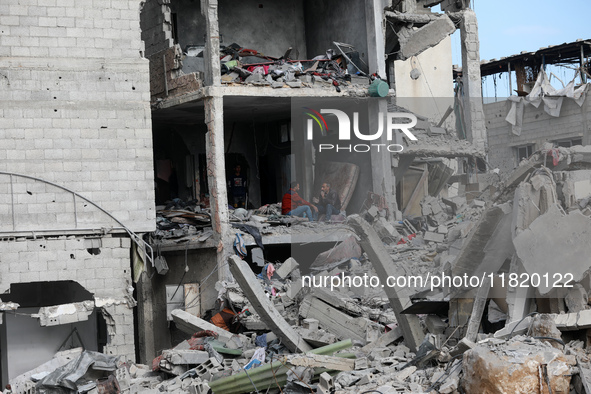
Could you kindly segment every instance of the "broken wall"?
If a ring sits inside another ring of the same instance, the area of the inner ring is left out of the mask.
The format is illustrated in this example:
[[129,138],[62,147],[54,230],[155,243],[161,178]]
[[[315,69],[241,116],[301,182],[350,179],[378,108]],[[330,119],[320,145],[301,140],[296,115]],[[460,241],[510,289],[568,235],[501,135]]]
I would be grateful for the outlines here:
[[172,15],[170,5],[170,0],[146,0],[141,7],[140,21],[141,31],[141,38],[145,45],[145,56],[149,57],[156,53],[173,46],[173,36]]
[[201,6],[200,2],[181,0],[172,0],[170,3],[170,12],[175,14],[176,26],[176,32],[178,33],[175,42],[179,44],[183,52],[188,45],[194,45],[205,46],[206,24],[205,18],[201,12]]
[[552,117],[544,111],[543,104],[537,109],[532,105],[525,105],[522,130],[519,136],[512,133],[512,125],[505,120],[511,108],[511,102],[507,101],[485,104],[484,109],[489,145],[488,160],[493,168],[498,168],[505,173],[511,172],[518,165],[516,147],[534,144],[533,152],[540,150],[545,142],[582,137],[584,145],[589,143],[589,125],[591,125],[591,103],[586,99],[581,107],[572,99],[564,98],[559,117]]
[[577,171],[569,171],[561,174],[563,181],[561,192],[562,198],[566,207],[574,207],[577,202],[581,202],[583,206],[582,200],[586,199],[591,196],[591,173],[587,170],[581,170]]
[[[152,231],[154,227],[151,122],[147,60],[141,57],[144,47],[140,37],[139,2],[116,0],[101,6],[88,3],[72,5],[70,1],[60,0],[41,5],[32,0],[24,0],[17,4],[2,5],[2,33],[0,37],[0,142],[0,171],[4,171],[33,176],[62,185],[85,196],[105,208],[135,231]],[[95,214],[96,209],[88,204],[74,205],[71,193],[15,178],[12,196],[9,176],[0,174],[0,231],[75,228],[75,214],[87,215],[80,228],[112,227],[113,221],[105,215]],[[13,211],[17,222],[13,226]]]
[[[53,358],[57,347],[66,340],[75,327],[81,340],[75,335],[68,340],[65,348],[72,346],[77,347],[83,344],[86,350],[97,351],[97,321],[95,312],[87,321],[71,324],[46,327],[41,327],[37,319],[25,315],[39,312],[37,308],[19,308],[18,314],[4,314],[4,321],[0,329],[0,345],[3,350],[2,364],[3,368],[2,382],[8,382],[9,378],[18,376]],[[11,340],[6,341],[7,337]]]
[[[294,0],[287,2],[265,2],[250,0],[237,2],[228,0],[219,2],[219,27],[222,45],[227,46],[235,42],[242,47],[255,50],[269,56],[280,57],[289,47],[293,47],[301,57],[306,55],[305,34],[302,21],[304,17],[303,0]],[[178,34],[177,42],[184,51],[188,45],[205,46],[205,19],[201,13],[200,4],[187,0],[171,0],[170,11],[175,14],[177,23],[176,29]]]
[[[107,323],[108,343],[103,350],[105,354],[121,355],[131,360],[135,359],[133,312],[134,303],[128,290],[131,284],[130,265],[130,252],[131,242],[129,238],[109,237],[95,238],[94,245],[82,237],[68,236],[35,239],[15,238],[3,239],[0,245],[0,291],[6,293],[14,283],[42,283],[60,281],[73,281],[78,283],[93,295],[96,308],[94,313],[102,313]],[[52,348],[51,353],[45,360],[32,360],[31,368],[49,360],[66,337],[50,341],[47,335],[45,345]],[[97,246],[101,253],[90,254],[88,246]],[[6,356],[4,347],[2,357]]]
[[[165,275],[156,274],[150,279],[145,277],[141,284],[142,288],[141,293],[148,297],[142,299],[138,307],[144,310],[145,319],[139,322],[139,343],[143,344],[140,357],[141,362],[147,363],[157,356],[157,352],[163,349],[169,348],[177,344],[175,338],[180,342],[180,338],[172,337],[170,328],[167,319],[167,299],[166,286],[172,286],[176,287],[180,285],[178,292],[184,293],[184,283],[199,283],[199,302],[202,316],[206,311],[214,306],[218,295],[215,285],[217,278],[217,274],[209,275],[216,267],[215,250],[211,249],[189,250],[185,261],[185,250],[163,253],[170,271]],[[185,263],[189,270],[185,273]],[[180,309],[185,310],[186,305]],[[149,309],[152,313],[147,313]]]
[[292,57],[297,59],[304,58],[307,53],[304,26],[302,22],[304,19],[303,0],[292,0],[285,2],[250,0],[236,2],[231,0],[219,1],[219,17],[220,33],[223,39],[223,45],[229,45],[235,42],[245,48],[253,49],[272,57],[281,57],[289,47],[293,47]]
[[[449,106],[453,104],[454,89],[452,77],[452,60],[451,37],[448,36],[435,46],[428,49],[423,52],[404,61],[400,60],[394,61],[394,78],[396,94],[396,104],[413,112],[427,117],[436,123],[441,119]],[[441,100],[441,98],[449,98],[449,100]]]
[[[368,57],[375,55],[368,53],[368,47],[366,25],[366,2],[351,0],[340,1],[332,0],[325,1],[306,1],[304,6],[307,53],[308,59],[325,53],[327,49],[334,48],[333,41],[350,44],[354,46],[360,57],[365,64],[369,63]],[[372,74],[378,70],[371,70]]]

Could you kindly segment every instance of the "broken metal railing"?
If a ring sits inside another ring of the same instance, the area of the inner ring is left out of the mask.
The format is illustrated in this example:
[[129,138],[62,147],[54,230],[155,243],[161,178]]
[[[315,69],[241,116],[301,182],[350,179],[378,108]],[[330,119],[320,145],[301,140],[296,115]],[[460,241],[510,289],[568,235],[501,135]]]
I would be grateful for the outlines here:
[[[82,229],[78,227],[77,198],[87,202],[105,214],[122,227],[140,250],[149,250],[149,256],[146,252],[146,258],[154,265],[153,248],[138,235],[130,229],[118,219],[109,212],[93,201],[88,198],[83,196],[77,192],[66,187],[47,180],[42,179],[37,177],[9,172],[0,171],[0,175],[8,175],[10,179],[11,209],[12,221],[12,233],[30,233],[34,235],[40,232],[42,233],[72,231],[96,231],[96,229]],[[62,228],[37,230],[16,230],[15,196],[14,191],[14,177],[29,179],[47,184],[72,194],[73,198],[74,214],[75,229]],[[7,232],[0,230],[0,235]]]

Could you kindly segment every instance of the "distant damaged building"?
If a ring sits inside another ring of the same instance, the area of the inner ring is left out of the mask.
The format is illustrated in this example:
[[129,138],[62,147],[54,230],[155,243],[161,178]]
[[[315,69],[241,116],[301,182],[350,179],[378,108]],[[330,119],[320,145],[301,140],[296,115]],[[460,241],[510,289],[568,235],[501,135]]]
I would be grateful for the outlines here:
[[[523,159],[527,159],[540,150],[550,150],[554,148],[589,144],[589,122],[591,118],[591,105],[587,99],[589,75],[589,57],[591,53],[591,43],[587,40],[577,40],[575,42],[553,45],[534,51],[483,62],[481,68],[483,77],[501,77],[509,80],[510,97],[506,100],[501,100],[484,105],[489,147],[488,158],[491,166],[507,173],[513,170]],[[548,65],[563,65],[576,70],[573,81],[560,81],[557,76],[545,71]]]

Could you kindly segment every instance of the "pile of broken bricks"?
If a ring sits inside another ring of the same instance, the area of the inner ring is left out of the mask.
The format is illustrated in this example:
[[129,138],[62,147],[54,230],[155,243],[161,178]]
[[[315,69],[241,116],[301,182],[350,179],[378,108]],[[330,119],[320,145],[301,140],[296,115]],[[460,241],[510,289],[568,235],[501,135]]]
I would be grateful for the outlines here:
[[[563,392],[591,394],[590,342],[591,310],[589,306],[587,266],[574,258],[589,254],[589,243],[577,238],[591,230],[591,170],[581,169],[579,160],[577,168],[552,171],[540,165],[520,168],[501,185],[512,190],[508,194],[497,186],[477,199],[426,197],[421,201],[422,217],[393,222],[377,206],[347,219],[354,235],[302,266],[292,257],[276,265],[271,276],[255,274],[245,261],[234,255],[227,260],[235,281],[215,284],[221,298],[237,310],[250,312],[239,314],[243,333],[232,333],[179,309],[171,312],[175,325],[190,337],[172,349],[165,350],[151,367],[120,361],[112,371],[103,371],[102,380],[82,386],[94,393],[107,377],[125,393],[163,392],[224,394],[269,391],[291,393],[362,393],[370,391],[385,393],[500,393]],[[505,327],[488,332],[481,323],[489,299],[497,300],[488,283],[475,292],[457,288],[427,289],[310,286],[326,278],[355,276],[426,275],[442,271],[457,274],[496,265],[499,273],[528,272],[541,264],[546,270],[558,259],[572,271],[575,284],[560,295],[543,286],[527,289],[509,288],[503,296],[508,305]],[[24,391],[40,379],[42,368],[10,382]],[[431,302],[445,304],[445,310],[406,311]],[[73,360],[58,353],[60,361],[44,368],[49,373]],[[37,382],[37,392],[43,392],[44,387]]]
[[326,54],[317,56],[309,60],[291,60],[291,48],[280,58],[267,56],[255,50],[242,48],[235,43],[222,49],[222,56],[220,60],[222,67],[221,83],[226,84],[246,84],[258,86],[269,86],[273,88],[279,88],[288,87],[292,88],[315,87],[333,87],[337,92],[341,92],[341,87],[363,87],[363,95],[367,95],[367,89],[371,81],[366,77],[361,77],[348,73],[348,59],[342,54],[336,54],[333,49],[327,50]]

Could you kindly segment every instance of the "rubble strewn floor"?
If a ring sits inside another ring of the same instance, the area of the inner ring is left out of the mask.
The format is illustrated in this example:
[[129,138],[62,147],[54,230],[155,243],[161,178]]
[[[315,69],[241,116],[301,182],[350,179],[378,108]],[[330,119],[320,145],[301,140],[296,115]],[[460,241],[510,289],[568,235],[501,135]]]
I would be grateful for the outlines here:
[[[52,361],[12,381],[14,387],[22,390],[37,385],[37,392],[53,392],[51,387],[96,393],[111,385],[129,393],[206,393],[209,389],[220,394],[255,392],[317,393],[513,393],[552,392],[588,393],[591,382],[588,330],[591,326],[591,311],[587,289],[589,267],[570,257],[586,253],[588,242],[569,242],[588,230],[591,170],[565,167],[557,170],[529,165],[545,158],[536,156],[516,170],[516,175],[528,169],[518,184],[504,183],[513,193],[494,203],[500,183],[476,197],[425,197],[421,202],[421,216],[390,224],[376,206],[348,218],[348,224],[331,224],[346,229],[348,236],[304,267],[294,256],[279,264],[267,263],[256,273],[238,256],[228,258],[235,282],[217,282],[216,287],[224,310],[207,321],[179,309],[172,313],[175,324],[187,334],[187,339],[173,348],[162,351],[149,367],[82,350],[58,353]],[[207,214],[185,208],[163,210],[159,233],[171,239],[201,237],[207,234]],[[271,206],[257,212],[235,211],[236,223],[258,224],[264,235],[274,221],[273,233],[301,229],[314,233],[329,225],[294,221],[283,223]],[[487,281],[447,285],[430,281],[392,285],[396,292],[379,284],[387,281],[383,274],[391,268],[399,278],[470,274],[483,271]],[[495,287],[499,280],[511,281],[517,272],[532,280],[552,268],[554,273],[571,273],[573,286],[557,291],[557,284],[566,285],[568,281],[555,282],[553,286],[528,282],[529,294],[512,282],[499,289]],[[582,153],[578,149],[561,151],[559,163]],[[571,234],[566,231],[574,217],[582,230]],[[191,227],[171,226],[180,217],[192,222]],[[408,338],[412,333],[415,320],[420,338]],[[558,245],[551,242],[557,233],[565,239]],[[481,251],[469,261],[465,259],[472,249]],[[493,272],[485,270],[498,259],[499,267]],[[388,268],[380,265],[385,252]],[[394,309],[393,293],[401,304]],[[558,256],[566,256],[557,267]]]

